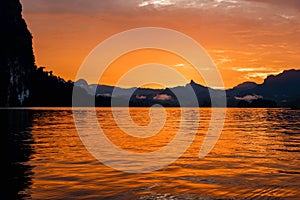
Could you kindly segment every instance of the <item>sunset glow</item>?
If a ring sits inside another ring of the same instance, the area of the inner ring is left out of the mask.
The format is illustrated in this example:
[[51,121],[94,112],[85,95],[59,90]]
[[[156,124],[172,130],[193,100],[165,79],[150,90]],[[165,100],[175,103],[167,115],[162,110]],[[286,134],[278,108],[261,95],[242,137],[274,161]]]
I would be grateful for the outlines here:
[[[107,1],[88,0],[84,1],[76,0],[64,0],[58,1],[42,0],[36,1],[22,0],[23,10],[23,15],[34,38],[34,50],[37,66],[46,66],[46,70],[53,70],[56,75],[66,79],[70,79],[74,81],[77,71],[88,54],[101,42],[113,35],[129,29],[149,26],[169,28],[179,31],[193,38],[206,49],[216,64],[223,78],[226,87],[229,88],[246,81],[254,81],[260,84],[266,76],[272,74],[277,74],[286,69],[300,69],[300,44],[300,1],[286,0],[288,1],[246,0],[237,1],[231,0],[142,0],[123,1],[119,0]],[[114,63],[100,83],[107,84],[114,84],[116,80],[124,71],[139,64],[145,64],[150,61],[163,64],[180,71],[187,79],[202,83],[201,76],[198,76],[188,64],[179,59],[154,52],[144,52],[143,56],[136,54],[127,55],[126,61],[122,58]],[[163,82],[168,86],[184,85],[185,83],[179,82],[171,76],[164,76]],[[125,86],[134,86],[137,82],[130,80]],[[146,74],[140,74],[140,80]]]
[[300,0],[3,0],[0,9],[2,30],[0,36],[0,96],[1,138],[6,154],[3,165],[11,169],[5,171],[5,188],[0,193],[0,199],[54,199],[119,199],[146,200],[163,199],[167,200],[234,199],[300,199],[300,54]]

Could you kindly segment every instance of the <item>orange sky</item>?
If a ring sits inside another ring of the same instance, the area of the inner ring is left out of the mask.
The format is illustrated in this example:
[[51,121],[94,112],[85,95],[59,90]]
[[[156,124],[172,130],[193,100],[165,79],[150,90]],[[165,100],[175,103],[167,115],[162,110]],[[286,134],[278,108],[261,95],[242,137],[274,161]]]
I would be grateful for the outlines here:
[[[113,35],[129,29],[148,26],[162,27],[177,30],[193,38],[206,49],[216,64],[222,76],[226,87],[232,87],[244,81],[254,81],[260,83],[269,74],[276,74],[285,69],[300,69],[300,3],[296,0],[275,0],[271,1],[265,0],[137,0],[124,1],[120,0],[62,0],[58,1],[48,0],[22,0],[23,10],[23,15],[33,36],[35,57],[37,66],[45,66],[47,70],[53,70],[55,75],[68,79],[74,80],[77,72],[86,56],[101,42]],[[181,60],[165,54],[157,55],[157,52],[145,51],[133,53],[125,58],[116,61],[101,80],[103,84],[114,84],[123,72],[129,69],[130,65],[142,64],[142,62],[153,62],[153,57],[170,67],[181,66],[179,70],[188,80],[193,79],[197,82],[203,83],[200,76],[196,75],[194,70]],[[170,76],[162,76],[166,79],[162,82],[167,86],[184,85],[185,83]],[[138,80],[129,80],[124,86],[136,86],[144,76],[149,76],[152,72],[140,74]],[[152,60],[146,59],[149,54],[153,55]]]

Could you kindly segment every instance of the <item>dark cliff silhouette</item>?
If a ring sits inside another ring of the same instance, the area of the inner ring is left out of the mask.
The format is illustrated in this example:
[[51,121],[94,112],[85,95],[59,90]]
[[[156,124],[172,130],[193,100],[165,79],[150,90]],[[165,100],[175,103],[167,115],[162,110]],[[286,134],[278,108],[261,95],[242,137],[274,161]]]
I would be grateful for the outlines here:
[[59,107],[60,106],[72,106],[72,98],[71,100],[72,95],[73,85],[74,85],[72,81],[66,81],[59,77],[52,74],[52,71],[48,72],[49,71],[44,71],[44,67],[40,67],[31,75],[30,88],[30,94],[28,98],[23,102],[23,106],[55,106]]
[[32,37],[21,14],[22,8],[19,0],[1,0],[0,15],[0,26],[2,27],[0,33],[0,96],[0,106],[17,106],[22,104],[25,99],[29,97],[30,93],[29,83],[30,79],[30,74],[35,70],[34,61],[34,57],[32,47]]
[[0,107],[29,106],[72,106],[72,98],[73,82],[71,81],[66,81],[63,79],[54,75],[52,71],[44,71],[44,67],[36,67],[32,46],[32,36],[28,29],[25,21],[22,17],[22,8],[19,0],[4,0],[1,2],[0,13],[0,24],[2,28],[0,32]]

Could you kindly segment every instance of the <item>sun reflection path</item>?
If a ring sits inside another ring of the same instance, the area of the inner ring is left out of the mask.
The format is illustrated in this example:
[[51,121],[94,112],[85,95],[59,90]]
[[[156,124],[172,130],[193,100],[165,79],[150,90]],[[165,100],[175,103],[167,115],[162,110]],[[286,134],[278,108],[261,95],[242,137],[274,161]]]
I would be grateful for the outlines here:
[[[177,134],[170,143],[158,150],[146,153],[142,153],[130,152],[120,148],[111,142],[106,136],[98,122],[95,109],[85,113],[84,119],[81,111],[75,108],[85,97],[79,90],[76,90],[76,83],[73,93],[73,105],[74,109],[73,113],[77,131],[84,145],[91,154],[102,163],[114,169],[130,173],[142,173],[149,172],[163,168],[178,159],[187,149],[193,141],[198,129],[200,118],[200,112],[191,114],[189,110],[182,108],[189,107],[199,107],[196,94],[191,85],[183,92],[172,90],[180,103],[181,113],[180,125]],[[130,30],[114,35],[97,46],[87,57],[80,68],[77,74],[76,80],[88,77],[100,79],[107,67],[120,56],[135,50],[146,49],[152,48],[167,51],[181,57],[191,63],[203,78],[207,86],[211,88],[224,88],[223,81],[215,64],[205,50],[193,39],[179,32],[165,28],[153,27],[144,27]],[[226,95],[224,90],[209,89],[212,109],[211,119],[208,131],[201,148],[199,157],[204,158],[214,147],[220,136],[225,119]],[[91,98],[86,101],[85,106],[95,108],[95,99]],[[114,121],[119,122],[118,118],[123,116],[119,116],[116,109],[112,105],[112,111],[114,115]],[[114,105],[114,97],[123,95],[117,90],[113,90],[112,103]],[[157,110],[151,108],[150,113],[151,120],[161,120],[153,116]],[[91,125],[99,128],[98,131],[88,132],[87,127]],[[130,94],[124,99],[125,107],[129,108],[129,99],[132,94]],[[149,132],[152,127],[150,122],[150,126],[142,127]],[[127,129],[119,123],[118,125],[120,129]],[[187,134],[186,127],[193,131]],[[138,127],[136,124],[132,123],[133,129]],[[128,111],[127,120],[131,118]],[[111,50],[112,54],[104,54]],[[92,93],[96,95],[96,87]],[[133,69],[136,69],[144,66],[138,66]],[[123,77],[131,72],[129,70]],[[170,69],[170,73],[175,71]],[[109,55],[104,57],[101,55]],[[128,134],[133,136],[133,133]]]

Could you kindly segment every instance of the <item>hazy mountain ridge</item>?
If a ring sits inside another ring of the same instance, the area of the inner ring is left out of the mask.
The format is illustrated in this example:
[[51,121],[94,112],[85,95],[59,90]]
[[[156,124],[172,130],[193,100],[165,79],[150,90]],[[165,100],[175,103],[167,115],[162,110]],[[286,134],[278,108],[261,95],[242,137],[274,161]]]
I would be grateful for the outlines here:
[[[298,89],[300,85],[300,70],[293,70],[287,70],[277,75],[268,76],[262,84],[258,84],[253,82],[245,82],[236,86],[231,89],[225,90],[227,98],[227,106],[232,107],[274,107],[279,106],[284,107],[288,107],[293,104],[297,104],[297,100],[300,99],[300,90]],[[188,88],[192,88],[196,95],[200,107],[206,107],[211,105],[210,92],[219,93],[223,91],[219,90],[216,90],[191,81],[191,82],[184,86],[179,86],[172,88],[160,89],[130,88],[124,88],[116,87],[116,93],[112,93],[115,87],[104,85],[97,85],[97,89],[95,90],[96,85],[85,85],[83,88],[88,91],[89,94],[92,94],[90,88],[93,87],[95,92],[94,93],[98,98],[96,105],[103,105],[101,101],[105,102],[105,105],[111,105],[106,101],[110,101],[111,97],[120,99],[130,96],[130,106],[150,106],[158,103],[167,106],[180,106],[179,102],[175,94],[182,96],[187,93]],[[185,101],[187,107],[189,104],[188,100]],[[189,99],[188,95],[185,99]]]
[[299,91],[300,83],[300,70],[290,69],[292,70],[286,70],[281,73],[277,75],[271,75],[266,78],[262,84],[257,84],[255,87],[242,89],[242,90],[234,88],[230,90],[227,90],[227,94],[229,101],[236,96],[243,97],[247,95],[257,95],[262,96],[263,99],[267,99],[275,101],[280,107],[290,106],[291,102],[293,102],[298,99],[300,99],[300,89]]

